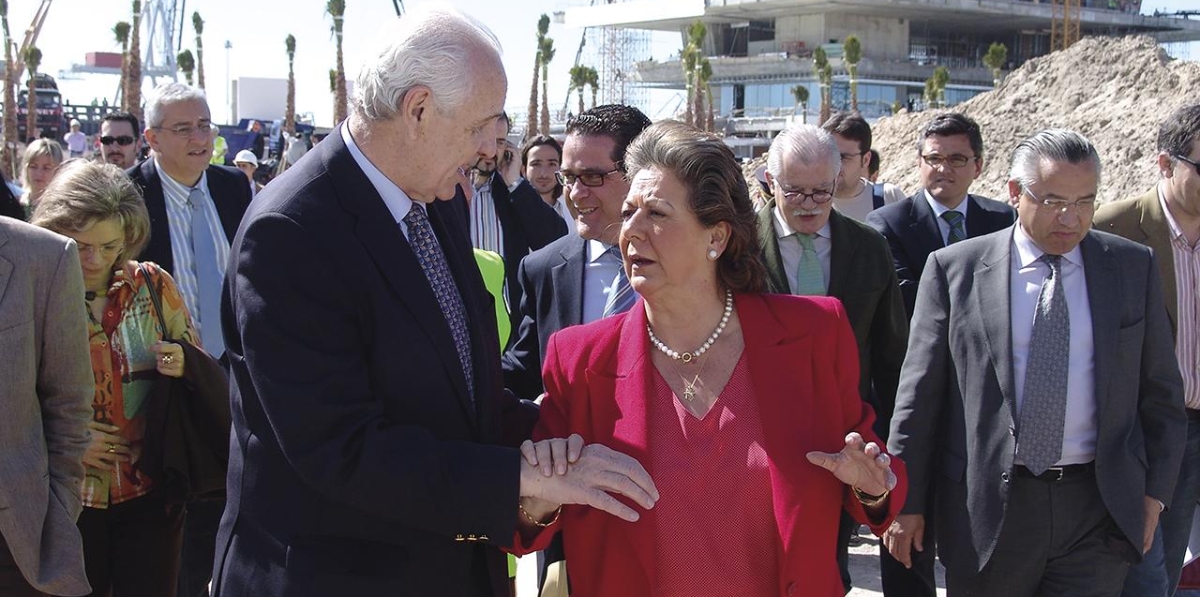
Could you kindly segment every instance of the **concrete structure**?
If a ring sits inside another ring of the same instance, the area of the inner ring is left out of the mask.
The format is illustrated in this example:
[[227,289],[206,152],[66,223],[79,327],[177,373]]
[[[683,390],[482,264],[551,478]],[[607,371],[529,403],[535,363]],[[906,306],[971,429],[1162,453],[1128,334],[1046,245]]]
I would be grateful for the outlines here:
[[[832,96],[835,110],[849,107],[849,78],[841,59],[842,43],[849,34],[859,37],[864,55],[858,66],[858,105],[867,118],[890,114],[893,105],[921,108],[924,83],[938,65],[948,66],[952,78],[944,96],[947,103],[953,105],[992,88],[992,72],[981,63],[989,45],[997,41],[1008,46],[1008,70],[1049,52],[1051,22],[1063,9],[1047,0],[719,0],[636,0],[568,9],[564,19],[569,26],[616,27],[680,32],[682,48],[689,24],[700,19],[709,31],[703,50],[712,64],[714,101],[729,136],[750,137],[734,143],[745,156],[763,151],[769,137],[798,113],[790,90],[797,84],[809,87],[808,122],[815,122],[820,96],[811,56],[817,46],[825,47],[834,73]],[[1082,35],[1150,34],[1161,42],[1200,41],[1200,20],[1139,15],[1140,0],[1082,0],[1078,15]],[[678,56],[668,62],[640,61],[633,78],[648,87],[680,89],[686,88]],[[1096,57],[1102,61],[1120,57]]]

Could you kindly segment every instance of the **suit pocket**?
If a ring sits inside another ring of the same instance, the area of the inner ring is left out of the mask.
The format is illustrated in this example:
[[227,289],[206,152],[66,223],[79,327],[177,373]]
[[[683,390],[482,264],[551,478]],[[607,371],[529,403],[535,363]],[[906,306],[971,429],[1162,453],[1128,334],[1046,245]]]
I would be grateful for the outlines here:
[[1144,319],[1130,325],[1121,327],[1118,331],[1118,342],[1123,351],[1118,354],[1125,354],[1124,349],[1138,347],[1142,344],[1145,331],[1145,322]]

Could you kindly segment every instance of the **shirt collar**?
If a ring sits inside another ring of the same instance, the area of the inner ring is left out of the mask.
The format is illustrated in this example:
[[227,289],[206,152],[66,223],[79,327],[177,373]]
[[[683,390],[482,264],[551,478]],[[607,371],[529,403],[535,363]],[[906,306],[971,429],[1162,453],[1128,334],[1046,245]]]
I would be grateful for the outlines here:
[[186,184],[176,180],[164,171],[156,155],[154,157],[154,164],[156,169],[160,175],[162,182],[178,191],[181,191],[185,200],[192,189],[199,189],[207,194],[207,168],[202,174],[194,186]]
[[[778,238],[785,238],[797,233],[788,223],[782,213],[777,202],[775,206],[771,209],[775,231]],[[824,225],[816,232],[816,236],[827,239],[831,239],[829,219],[827,219]]]
[[923,191],[925,198],[934,213],[935,217],[940,219],[943,214],[949,211],[955,211],[961,213],[965,219],[967,215],[968,195],[964,197],[954,209],[947,208],[946,206],[934,199],[927,189]]
[[355,162],[363,172],[384,201],[385,205],[397,223],[401,223],[414,204],[404,191],[382,173],[362,152],[357,146],[350,132],[347,124],[343,124],[340,128],[341,137]]
[[[1019,269],[1024,269],[1031,266],[1045,254],[1024,231],[1019,221],[1013,225],[1013,239],[1019,262]],[[1067,261],[1079,267],[1083,267],[1082,253],[1080,248],[1077,244],[1072,250],[1061,256]]]
[[587,241],[588,259],[588,263],[594,263],[608,254],[608,250],[616,245],[610,245],[594,239]]
[[1166,218],[1172,240],[1176,240],[1183,236],[1182,231],[1169,209],[1162,190],[1162,182],[1156,188],[1159,201]]

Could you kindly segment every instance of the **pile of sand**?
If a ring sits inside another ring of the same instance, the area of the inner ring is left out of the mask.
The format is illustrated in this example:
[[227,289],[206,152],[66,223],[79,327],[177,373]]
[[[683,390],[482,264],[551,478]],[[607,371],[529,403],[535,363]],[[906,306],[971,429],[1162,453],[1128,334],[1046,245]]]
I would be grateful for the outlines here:
[[[1172,60],[1150,37],[1085,38],[1066,51],[1034,59],[1008,75],[999,87],[953,108],[974,118],[982,128],[985,150],[985,169],[972,187],[972,192],[999,199],[1006,199],[1005,183],[1012,151],[1021,140],[1044,128],[1068,128],[1086,135],[1098,148],[1104,167],[1099,200],[1108,201],[1140,194],[1152,186],[1158,177],[1155,165],[1157,130],[1162,120],[1179,106],[1200,101],[1200,63]],[[909,114],[905,112],[880,120],[873,126],[874,146],[882,155],[881,179],[893,183],[910,193],[919,189],[915,144],[917,131],[940,110]]]

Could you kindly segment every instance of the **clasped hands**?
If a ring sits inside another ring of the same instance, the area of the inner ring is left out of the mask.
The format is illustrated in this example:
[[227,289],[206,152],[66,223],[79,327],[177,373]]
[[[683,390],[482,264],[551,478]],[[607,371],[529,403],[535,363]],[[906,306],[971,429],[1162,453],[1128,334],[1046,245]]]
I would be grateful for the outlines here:
[[659,493],[648,473],[636,459],[597,443],[585,445],[581,436],[573,434],[567,438],[555,438],[533,442],[527,439],[520,447],[522,457],[520,488],[521,504],[527,515],[536,520],[547,518],[562,504],[576,504],[587,505],[629,522],[636,522],[640,517],[638,512],[613,496],[620,495],[630,499],[637,505],[649,511],[659,499]]

